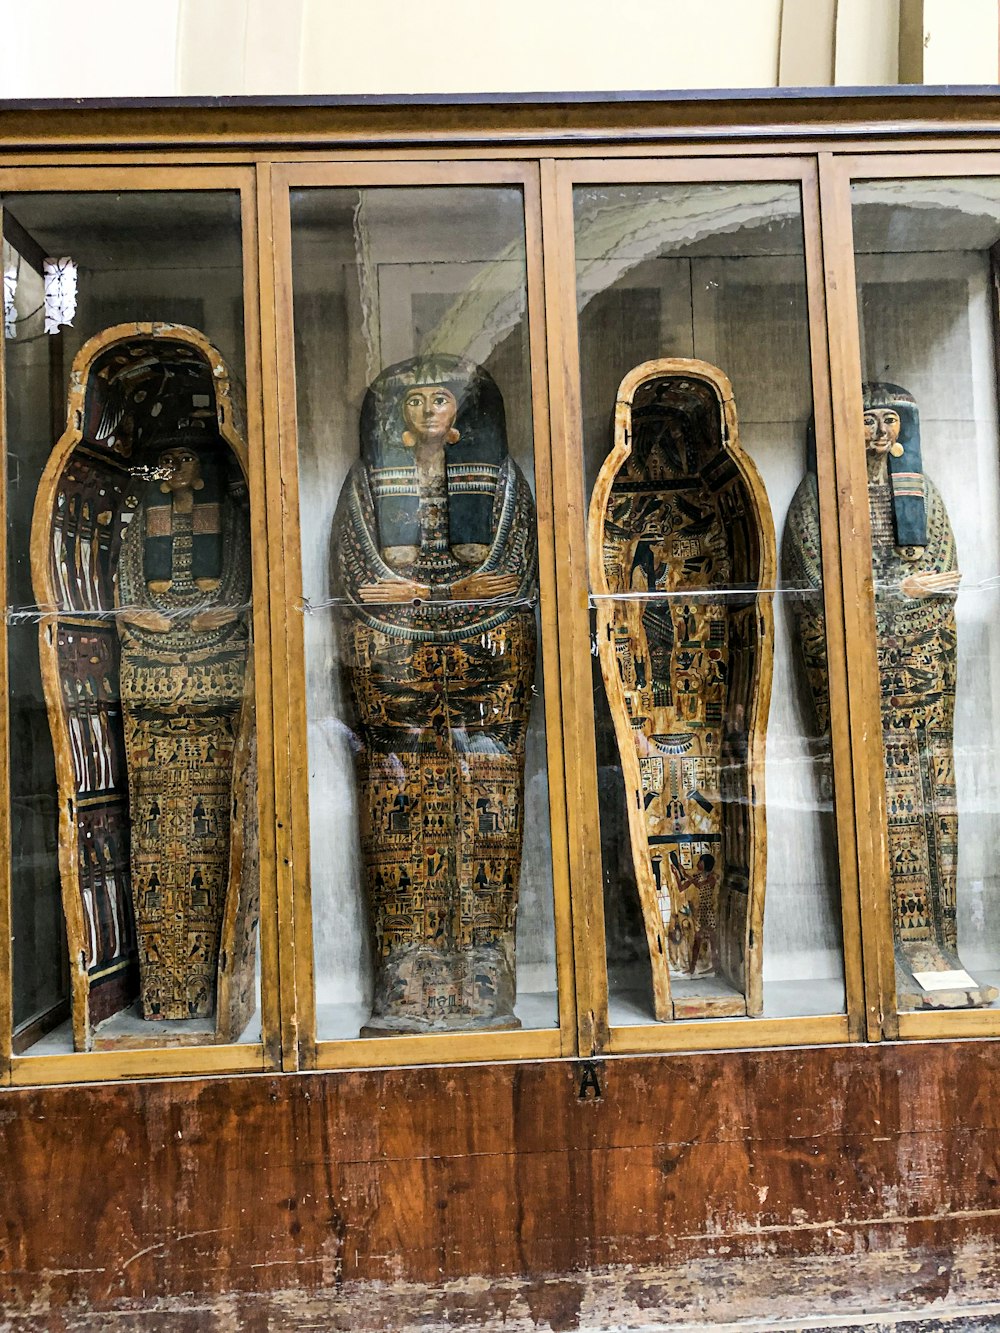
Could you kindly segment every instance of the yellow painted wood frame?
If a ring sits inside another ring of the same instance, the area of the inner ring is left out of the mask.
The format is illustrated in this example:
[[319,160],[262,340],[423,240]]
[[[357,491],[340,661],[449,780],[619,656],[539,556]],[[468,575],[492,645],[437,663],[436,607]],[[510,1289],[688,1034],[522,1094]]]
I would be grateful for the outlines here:
[[[257,278],[258,251],[255,178],[251,169],[185,167],[0,168],[0,190],[6,195],[45,193],[228,191],[240,194],[246,370],[246,463],[249,477],[254,617],[253,671],[256,694],[258,762],[257,809],[260,837],[261,910],[260,921],[262,1041],[211,1046],[30,1055],[12,1054],[12,978],[9,963],[0,976],[0,1059],[6,1062],[9,1082],[26,1084],[258,1070],[275,1066],[278,1017],[276,901],[274,855],[273,737],[270,700],[271,664],[270,625],[266,594],[268,575],[267,533],[263,481],[263,433],[260,355],[261,338]],[[10,781],[8,656],[5,619],[0,650],[3,696],[0,706],[0,728],[4,735],[0,776],[0,818],[9,822]],[[7,854],[0,863],[0,963],[9,948],[12,894],[8,823]],[[1,450],[7,454],[6,419]],[[6,545],[1,568],[6,576]]]
[[569,314],[577,309],[573,205],[573,186],[771,181],[792,183],[801,191],[810,353],[816,423],[824,601],[830,656],[842,651],[847,601],[842,587],[836,499],[832,466],[831,387],[827,370],[827,331],[816,163],[810,158],[776,157],[721,161],[705,159],[610,159],[550,164],[544,219],[556,268],[548,287],[553,420],[553,463],[555,483],[566,496],[566,558],[559,565],[566,754],[574,922],[586,921],[586,931],[575,935],[580,1053],[723,1048],[732,1046],[843,1042],[860,1035],[864,1002],[860,964],[860,911],[857,869],[853,859],[857,813],[854,807],[846,681],[842,671],[831,671],[832,746],[838,844],[841,848],[840,887],[845,959],[846,1012],[799,1018],[700,1019],[609,1027],[596,754],[590,661],[590,620],[582,439],[581,372],[577,323]]
[[[8,485],[3,483],[0,487],[0,516],[3,526],[4,539],[0,544],[0,588],[3,592],[4,613],[0,620],[0,850],[4,867],[0,869],[0,1085],[10,1081],[13,1046],[13,958],[11,892],[11,858],[12,840],[10,786],[10,682],[8,632],[9,617],[8,574],[7,499]],[[6,358],[4,350],[0,348],[0,477],[9,478],[6,419]],[[2,237],[3,208],[0,203],[0,237]]]
[[[560,658],[555,591],[556,549],[550,457],[538,172],[531,164],[495,162],[485,163],[276,164],[269,168],[275,273],[266,298],[274,302],[276,336],[275,357],[265,395],[267,419],[278,423],[278,448],[269,456],[268,487],[272,525],[280,524],[282,571],[272,584],[271,607],[275,642],[286,655],[287,686],[275,688],[275,732],[288,738],[288,754],[278,756],[279,787],[287,781],[287,801],[281,805],[278,860],[280,896],[295,935],[294,980],[287,979],[283,995],[294,986],[295,1021],[285,1016],[285,1032],[297,1031],[299,1067],[326,1068],[551,1057],[572,1054],[576,1049],[571,926],[559,684]],[[302,538],[298,490],[298,432],[295,382],[290,190],[310,188],[448,187],[463,186],[516,186],[523,194],[527,267],[527,300],[539,557],[541,632],[553,878],[559,1027],[507,1032],[458,1033],[317,1041],[311,895],[308,768],[305,764],[308,704],[305,692],[305,652],[302,616]]]

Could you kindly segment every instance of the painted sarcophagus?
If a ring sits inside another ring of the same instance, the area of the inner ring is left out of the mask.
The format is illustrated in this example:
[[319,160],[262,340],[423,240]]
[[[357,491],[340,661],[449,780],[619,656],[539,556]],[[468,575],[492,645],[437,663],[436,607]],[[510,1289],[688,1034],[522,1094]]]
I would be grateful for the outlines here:
[[[229,374],[219,354],[198,331],[175,325],[133,324],[110,328],[83,346],[72,369],[67,426],[43,473],[35,505],[31,547],[32,579],[41,611],[40,656],[60,797],[59,863],[71,974],[75,1047],[234,1040],[253,1014],[258,890],[250,598],[250,546],[245,447],[234,412]],[[102,1035],[99,1024],[136,1001],[141,1018],[163,1022],[139,1036]]]
[[374,1005],[365,1035],[516,1027],[514,932],[523,837],[525,748],[536,654],[537,546],[534,505],[527,483],[507,450],[503,402],[496,384],[482,368],[455,356],[437,355],[406,361],[384,370],[368,389],[361,413],[361,456],[345,482],[334,526],[335,583],[346,605],[342,626],[346,673],[355,709],[361,839],[375,956]]
[[[903,1010],[981,1006],[996,999],[997,988],[979,984],[965,971],[957,951],[956,894],[958,859],[958,813],[953,743],[957,669],[957,633],[955,602],[960,579],[955,541],[941,494],[923,470],[919,410],[910,392],[894,384],[875,382],[863,385],[863,399],[888,831],[888,843],[898,1007]],[[820,731],[829,729],[829,694],[822,599],[818,501],[813,448],[809,449],[811,465],[790,506],[783,546],[783,582],[802,593],[794,601],[801,653]]]
[[652,972],[656,1018],[758,1014],[762,1008],[761,951],[766,862],[764,753],[773,660],[772,592],[776,559],[773,523],[763,483],[741,446],[731,385],[721,370],[695,359],[664,359],[643,363],[624,377],[616,403],[614,444],[599,473],[589,510],[590,573],[599,657],[624,778],[631,848]]

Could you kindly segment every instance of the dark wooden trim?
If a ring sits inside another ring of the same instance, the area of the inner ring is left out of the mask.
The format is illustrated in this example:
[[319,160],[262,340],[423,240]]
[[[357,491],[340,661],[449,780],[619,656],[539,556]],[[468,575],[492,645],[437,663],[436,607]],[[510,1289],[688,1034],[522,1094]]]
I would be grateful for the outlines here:
[[153,144],[179,149],[195,146],[229,149],[279,144],[285,152],[336,145],[390,147],[431,142],[446,147],[509,144],[569,145],[728,141],[733,144],[812,140],[898,141],[915,135],[974,136],[1000,133],[1000,94],[996,88],[894,86],[874,89],[786,89],[617,93],[372,96],[299,98],[179,98],[106,100],[0,101],[0,148],[4,153],[58,145],[73,153],[95,146],[136,153]]
[[868,100],[880,101],[891,95],[916,99],[997,96],[996,85],[938,85],[894,84],[869,86],[830,86],[818,91],[815,86],[729,89],[597,90],[567,91],[353,94],[292,94],[99,98],[54,98],[0,99],[0,112],[11,110],[58,110],[260,108],[284,107],[313,108],[433,106],[507,106],[620,104],[679,102],[698,104],[758,101],[781,102]]

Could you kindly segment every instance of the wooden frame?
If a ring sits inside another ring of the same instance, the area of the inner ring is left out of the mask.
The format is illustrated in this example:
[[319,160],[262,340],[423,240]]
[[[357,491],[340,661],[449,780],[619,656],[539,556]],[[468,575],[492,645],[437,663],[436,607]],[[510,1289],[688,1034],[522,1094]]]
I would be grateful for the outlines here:
[[[287,644],[289,691],[276,696],[276,730],[288,734],[289,852],[279,867],[282,899],[293,903],[298,1060],[303,1068],[327,1068],[490,1059],[549,1057],[573,1052],[573,991],[568,979],[571,965],[570,910],[563,791],[557,633],[554,590],[555,552],[544,353],[544,324],[537,171],[523,164],[309,164],[278,164],[271,169],[271,208],[274,225],[276,360],[269,407],[278,423],[279,447],[271,459],[270,490],[281,494],[279,521],[285,572],[280,606],[272,603],[276,640]],[[299,453],[292,298],[292,229],[290,190],[313,188],[441,187],[460,186],[516,186],[523,194],[527,261],[527,303],[538,529],[542,651],[552,847],[559,1027],[517,1031],[317,1040],[310,855],[308,770],[290,757],[306,753],[305,631],[299,611],[303,588],[301,523],[298,490]]]
[[[739,95],[525,100],[502,110],[478,99],[354,105],[323,99],[271,108],[235,105],[224,113],[200,106],[0,107],[0,187],[4,192],[239,189],[241,195],[254,576],[261,866],[262,1042],[258,1045],[25,1057],[12,1049],[11,932],[0,929],[0,1080],[20,1084],[240,1071],[561,1056],[911,1038],[1000,1035],[1000,1011],[980,1010],[896,1015],[887,889],[885,796],[880,761],[868,739],[879,730],[879,709],[864,461],[858,450],[860,374],[850,207],[850,180],[1000,174],[1000,96],[956,97],[928,89],[894,93],[894,120],[878,124],[884,94]],[[529,1032],[316,1043],[308,858],[307,776],[300,759],[305,713],[302,634],[295,603],[302,587],[292,326],[289,190],[295,186],[512,184],[524,191],[529,329],[543,612],[542,625],[560,1027]],[[832,747],[847,1012],[810,1018],[723,1019],[609,1027],[586,578],[586,500],[579,446],[581,419],[572,194],[574,184],[734,183],[743,181],[790,182],[801,191],[832,713]],[[0,741],[0,845],[10,846],[7,622],[0,631]],[[0,919],[10,922],[10,861],[0,872]]]
[[[262,965],[260,1008],[263,1039],[256,1043],[235,1043],[212,1046],[28,1055],[14,1055],[11,1049],[11,973],[9,967],[0,981],[0,1013],[6,1015],[0,1049],[14,1084],[62,1082],[67,1080],[246,1071],[274,1067],[276,1047],[272,1034],[278,1029],[277,987],[270,982],[277,965],[273,855],[267,843],[274,825],[271,774],[270,638],[265,591],[267,584],[267,540],[264,514],[259,305],[254,272],[257,260],[257,231],[253,173],[249,169],[147,168],[109,168],[83,172],[64,167],[0,171],[0,189],[21,195],[46,191],[71,193],[200,190],[227,191],[239,193],[244,302],[243,312],[246,365],[246,425],[249,469],[255,632],[253,665],[258,701],[258,748],[261,772],[257,792],[257,810],[261,839],[261,887],[260,942]],[[0,867],[0,920],[10,922],[11,866],[7,856]],[[5,744],[0,785],[5,820],[9,818],[9,751]],[[2,708],[4,734],[9,728],[9,693],[5,690]],[[5,685],[8,666],[5,621],[1,649]],[[0,934],[9,942],[8,925]],[[6,457],[6,425],[2,448]]]

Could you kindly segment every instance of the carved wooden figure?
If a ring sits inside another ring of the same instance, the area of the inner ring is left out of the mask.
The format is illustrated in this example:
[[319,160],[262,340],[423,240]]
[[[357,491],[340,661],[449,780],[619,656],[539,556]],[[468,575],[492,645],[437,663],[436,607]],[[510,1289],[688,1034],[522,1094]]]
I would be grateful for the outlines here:
[[334,531],[335,579],[348,604],[343,623],[347,667],[361,742],[358,765],[362,842],[376,956],[375,996],[367,1034],[516,1027],[514,933],[523,833],[525,744],[535,666],[537,545],[533,499],[525,479],[507,452],[503,404],[497,385],[483,369],[456,356],[438,355],[406,361],[383,371],[366,393],[361,416],[361,455],[344,485]]
[[[876,382],[863,385],[864,412],[889,843],[898,1007],[903,1010],[981,1006],[996,998],[996,988],[976,984],[964,971],[957,952],[956,899],[958,824],[953,745],[957,658],[955,603],[960,578],[954,537],[941,496],[922,468],[919,412],[912,395],[897,385]],[[804,592],[795,602],[800,645],[819,727],[829,731],[829,707],[815,458],[789,509],[783,552],[784,582]]]
[[[600,470],[589,511],[590,580],[595,602],[598,652],[624,774],[631,846],[651,964],[656,1018],[761,1012],[761,942],[766,867],[764,752],[773,660],[772,598],[776,560],[773,524],[763,482],[739,443],[736,410],[729,381],[718,368],[692,359],[661,359],[636,366],[621,383],[616,406],[614,446]],[[670,984],[670,977],[705,980],[697,987]]]
[[[195,330],[167,324],[131,324],[108,329],[81,348],[72,370],[67,430],[56,445],[43,474],[35,504],[31,548],[33,584],[42,613],[40,653],[60,794],[60,868],[71,965],[74,1038],[77,1048],[234,1040],[253,1014],[258,887],[246,449],[235,421],[229,374],[218,352]],[[102,1034],[96,1025],[133,1001],[138,984],[141,1016],[166,1026],[133,1036]],[[171,1031],[169,1019],[203,1020]]]

